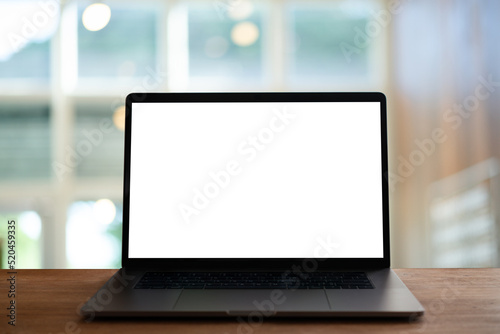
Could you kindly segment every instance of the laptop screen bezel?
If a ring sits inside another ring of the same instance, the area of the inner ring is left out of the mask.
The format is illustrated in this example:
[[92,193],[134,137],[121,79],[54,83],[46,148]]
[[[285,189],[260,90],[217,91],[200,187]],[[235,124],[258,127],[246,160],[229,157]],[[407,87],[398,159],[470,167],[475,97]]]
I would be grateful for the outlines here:
[[[386,96],[379,92],[291,92],[283,93],[269,92],[255,93],[130,93],[126,99],[124,169],[123,198],[122,266],[129,269],[138,268],[143,268],[163,270],[289,270],[297,266],[304,269],[311,268],[315,270],[328,270],[362,268],[390,268],[389,201],[387,128]],[[129,258],[129,218],[130,196],[130,176],[132,125],[132,103],[181,103],[183,102],[195,103],[258,102],[380,102],[380,112],[382,167],[381,181],[383,222],[383,258],[326,258],[317,259],[295,258],[172,258]]]

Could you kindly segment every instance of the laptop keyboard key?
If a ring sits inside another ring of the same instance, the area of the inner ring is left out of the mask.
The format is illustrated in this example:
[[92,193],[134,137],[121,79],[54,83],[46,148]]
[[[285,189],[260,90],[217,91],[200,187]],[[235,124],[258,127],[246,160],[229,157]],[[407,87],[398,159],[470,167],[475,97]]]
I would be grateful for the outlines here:
[[269,272],[265,273],[255,272],[251,273],[217,272],[208,273],[198,272],[180,273],[158,272],[147,272],[141,279],[134,288],[137,289],[242,289],[372,289],[373,287],[365,273],[359,272],[354,273],[344,272],[323,272],[309,273],[305,276],[300,277],[292,274],[288,275],[278,272]]

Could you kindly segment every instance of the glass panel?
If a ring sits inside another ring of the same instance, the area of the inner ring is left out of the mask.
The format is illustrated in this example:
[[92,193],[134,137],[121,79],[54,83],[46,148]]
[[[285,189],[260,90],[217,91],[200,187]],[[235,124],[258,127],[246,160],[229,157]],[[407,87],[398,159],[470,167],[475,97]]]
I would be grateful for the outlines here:
[[115,111],[111,110],[110,105],[77,104],[76,109],[74,143],[73,149],[77,159],[79,162],[76,168],[76,175],[79,177],[105,177],[122,178],[123,169],[124,139],[124,132],[118,129],[114,122],[116,120]]
[[121,242],[122,206],[120,202],[107,199],[101,199],[94,201],[78,201],[73,203],[68,210],[68,218],[66,230],[66,251],[69,268],[119,268],[121,265]]
[[215,82],[233,82],[238,81],[247,84],[253,82],[260,82],[262,77],[262,37],[263,31],[262,27],[263,13],[262,9],[253,2],[238,1],[238,3],[250,3],[248,9],[243,12],[237,12],[237,7],[233,11],[229,5],[222,7],[210,2],[205,4],[197,3],[188,6],[189,41],[189,70],[191,78],[209,77],[216,80]]
[[155,7],[145,5],[121,4],[113,2],[108,4],[111,10],[111,17],[109,22],[103,29],[96,31],[90,31],[85,28],[82,22],[82,14],[89,2],[85,1],[80,3],[78,14],[78,54],[79,60],[78,69],[80,77],[135,77],[149,74],[148,69],[156,69],[156,39],[157,11]]
[[15,253],[15,269],[39,269],[42,267],[41,244],[42,220],[36,211],[25,211],[10,214],[4,213],[0,215],[0,220],[3,226],[0,230],[0,269],[9,269],[9,264],[8,260],[13,260],[8,258],[8,252],[11,248],[8,247],[7,227],[7,221],[15,220],[15,248],[12,249]]
[[17,1],[9,0],[0,2],[0,78],[15,78],[48,79],[50,74],[49,69],[50,64],[49,53],[50,49],[49,40],[56,30],[59,22],[59,5],[55,3],[36,1]]
[[17,53],[13,54],[9,59],[4,60],[0,60],[0,78],[29,78],[48,79],[50,70],[50,59],[49,55],[50,47],[50,43],[47,41],[39,43],[34,42],[27,45]]
[[48,178],[51,173],[51,169],[50,165],[51,161],[49,111],[48,105],[43,103],[30,105],[24,104],[14,104],[2,103],[0,106],[0,179],[6,180],[21,179]]
[[[318,79],[322,81],[334,81],[347,76],[368,76],[369,54],[374,41],[364,39],[366,27],[371,18],[370,6],[362,5],[356,3],[338,2],[312,5],[308,3],[289,5],[287,12],[291,26],[289,30],[289,39],[291,55],[289,73],[293,82],[299,83],[305,81],[310,82]],[[379,27],[379,35],[383,28]],[[373,20],[372,24],[379,24]]]

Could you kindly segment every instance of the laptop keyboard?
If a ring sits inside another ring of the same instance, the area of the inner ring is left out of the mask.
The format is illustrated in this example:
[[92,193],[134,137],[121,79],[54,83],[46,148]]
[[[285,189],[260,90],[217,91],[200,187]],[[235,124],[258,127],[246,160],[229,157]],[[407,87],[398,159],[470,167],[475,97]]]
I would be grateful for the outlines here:
[[316,272],[304,274],[301,276],[291,275],[285,276],[281,273],[275,272],[259,273],[227,272],[212,272],[208,273],[202,272],[147,272],[136,285],[134,289],[374,289],[364,272]]

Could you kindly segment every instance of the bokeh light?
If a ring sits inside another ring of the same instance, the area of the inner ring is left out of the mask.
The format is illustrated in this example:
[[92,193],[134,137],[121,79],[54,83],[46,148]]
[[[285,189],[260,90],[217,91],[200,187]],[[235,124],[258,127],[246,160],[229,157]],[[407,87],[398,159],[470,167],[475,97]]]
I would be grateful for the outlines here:
[[234,43],[239,46],[249,46],[255,43],[259,36],[259,29],[254,23],[245,21],[247,22],[242,22],[235,25],[231,31],[231,38]]
[[82,18],[82,22],[86,29],[90,31],[98,31],[102,29],[109,23],[111,16],[111,11],[108,5],[101,3],[95,3],[88,6],[83,13]]

